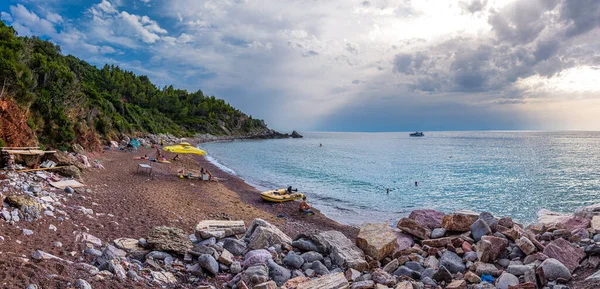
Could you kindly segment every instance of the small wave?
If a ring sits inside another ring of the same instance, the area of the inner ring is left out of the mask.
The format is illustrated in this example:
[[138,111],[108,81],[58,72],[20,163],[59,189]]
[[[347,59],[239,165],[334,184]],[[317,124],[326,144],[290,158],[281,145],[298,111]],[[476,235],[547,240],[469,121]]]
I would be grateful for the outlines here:
[[217,167],[221,170],[231,175],[236,175],[235,171],[220,163],[214,158],[209,155],[206,155],[206,159],[211,163]]

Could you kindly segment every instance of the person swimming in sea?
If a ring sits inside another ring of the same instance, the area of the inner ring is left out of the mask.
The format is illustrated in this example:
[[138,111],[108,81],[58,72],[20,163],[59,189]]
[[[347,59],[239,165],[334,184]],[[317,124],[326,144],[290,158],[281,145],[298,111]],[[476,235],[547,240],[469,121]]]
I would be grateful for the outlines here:
[[322,143],[320,143],[320,147],[323,147]]
[[390,189],[388,187],[386,190],[387,195],[388,194],[390,193]]
[[415,186],[418,186],[418,181],[415,181]]

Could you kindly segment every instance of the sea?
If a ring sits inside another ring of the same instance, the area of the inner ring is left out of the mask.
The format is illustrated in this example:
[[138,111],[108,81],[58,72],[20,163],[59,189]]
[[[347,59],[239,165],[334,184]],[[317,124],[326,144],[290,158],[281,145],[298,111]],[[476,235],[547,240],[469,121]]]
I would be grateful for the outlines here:
[[308,202],[327,216],[343,224],[358,225],[364,222],[395,222],[416,209],[436,209],[447,213],[464,209],[480,212],[487,211],[497,216],[510,216],[516,221],[526,224],[535,223],[537,211],[543,208],[559,212],[573,212],[576,208],[600,202],[600,132],[481,131],[459,131],[455,132],[425,132],[425,137],[410,137],[408,132],[380,133],[339,133],[323,132],[305,133],[303,139],[251,140],[208,143],[200,146],[208,152],[208,159],[228,173],[239,177],[261,191],[292,186],[307,195]]

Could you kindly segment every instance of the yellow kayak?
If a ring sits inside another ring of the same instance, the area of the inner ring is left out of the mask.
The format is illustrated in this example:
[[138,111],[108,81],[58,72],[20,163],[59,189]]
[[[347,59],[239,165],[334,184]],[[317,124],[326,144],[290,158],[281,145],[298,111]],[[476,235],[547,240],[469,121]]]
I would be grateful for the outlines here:
[[279,203],[301,199],[304,197],[304,194],[298,192],[294,192],[290,194],[289,193],[288,194],[286,189],[281,189],[277,190],[272,190],[263,192],[260,194],[262,199],[266,201]]

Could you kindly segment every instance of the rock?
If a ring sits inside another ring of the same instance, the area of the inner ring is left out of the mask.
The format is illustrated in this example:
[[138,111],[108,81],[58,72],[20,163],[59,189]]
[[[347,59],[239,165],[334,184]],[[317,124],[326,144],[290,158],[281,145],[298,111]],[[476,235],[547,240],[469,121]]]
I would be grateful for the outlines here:
[[162,272],[152,271],[150,272],[155,282],[157,282],[163,284],[173,283],[177,283],[177,280],[173,274],[169,272]]
[[479,215],[479,219],[484,220],[488,226],[489,226],[493,233],[497,231],[498,221],[491,213],[487,212],[481,212]]
[[451,283],[446,286],[446,289],[467,289],[467,285],[465,280],[453,280]]
[[187,266],[186,272],[194,276],[199,277],[203,277],[204,271],[200,265],[201,264],[197,263],[188,267]]
[[431,239],[435,239],[444,237],[446,233],[446,229],[442,228],[436,228],[432,230],[431,235],[430,234]]
[[54,169],[53,172],[55,172],[63,176],[81,180],[81,171],[77,166],[73,165],[67,165],[69,166],[64,166]]
[[242,279],[243,281],[251,286],[262,283],[267,282],[269,278],[268,269],[269,268],[265,265],[260,265],[252,266],[247,268],[243,273]]
[[183,255],[187,252],[193,248],[193,244],[183,230],[176,228],[164,226],[160,226],[154,228],[151,230],[147,239],[148,245],[151,248],[155,250],[162,251],[173,252],[178,254]]
[[198,258],[198,262],[201,267],[209,272],[213,275],[216,275],[219,271],[219,265],[218,263],[212,255],[204,254],[199,257]]
[[395,289],[414,289],[413,284],[409,281],[401,281],[403,282],[399,282],[396,286]]
[[53,243],[53,247],[54,246],[58,248],[61,248],[63,245],[61,242],[57,241]]
[[273,281],[270,281],[255,285],[252,289],[277,289],[277,284]]
[[560,279],[570,280],[572,276],[570,271],[568,267],[567,267],[562,263],[558,260],[553,258],[549,258],[540,263],[539,268],[543,273],[544,278],[551,281]]
[[585,257],[585,253],[582,249],[573,247],[569,242],[561,238],[556,240],[555,240],[546,246],[546,247],[543,251],[544,254],[551,258],[557,259],[559,261],[568,268],[571,273],[579,266],[579,262]]
[[403,265],[409,268],[414,271],[421,273],[425,268],[417,262],[413,261],[408,261]]
[[498,259],[502,251],[506,248],[508,244],[508,240],[492,236],[483,236],[477,245],[477,254],[481,262],[487,263],[492,262]]
[[526,265],[509,265],[505,271],[516,276],[522,276],[529,272],[533,271],[535,274],[535,268],[534,266]]
[[5,198],[4,201],[5,202],[12,206],[17,208],[21,210],[25,210],[25,208],[28,208],[36,210],[38,214],[41,212],[42,207],[40,203],[36,200],[35,199],[25,195],[10,195]]
[[444,282],[448,283],[452,281],[452,276],[451,274],[446,267],[442,266],[440,266],[440,268],[433,274],[431,278],[437,282]]
[[391,273],[397,269],[400,265],[398,259],[393,259],[393,260],[386,264],[383,268],[383,270],[387,272],[387,273]]
[[393,276],[389,273],[382,269],[378,268],[371,272],[371,278],[374,282],[388,286],[393,286],[397,282],[395,277]]
[[92,289],[92,286],[86,281],[82,279],[79,279],[74,282],[75,289]]
[[496,289],[509,289],[509,286],[515,286],[519,284],[519,279],[515,276],[509,273],[504,272],[500,276],[496,281]]
[[502,270],[499,270],[496,266],[492,265],[494,264],[477,262],[475,265],[475,273],[480,276],[484,274],[489,275],[496,277],[500,276],[503,272]]
[[481,282],[481,278],[477,275],[474,273],[470,271],[467,271],[464,276],[464,279],[470,283],[476,284]]
[[146,255],[146,259],[160,260],[164,260],[168,258],[172,258],[173,257],[169,254],[165,252],[159,251],[152,251]]
[[324,265],[319,261],[314,261],[316,262],[312,262],[311,269],[315,271],[316,274],[321,275],[326,275],[330,273],[326,266]]
[[76,242],[80,242],[87,243],[91,244],[96,247],[101,247],[102,245],[102,241],[98,238],[90,234],[84,232],[80,232],[76,235],[75,240]]
[[364,280],[366,281],[361,281],[352,283],[350,287],[350,289],[370,289],[375,287],[375,283],[371,280]]
[[585,247],[584,252],[589,255],[600,255],[600,245],[596,244],[592,244]]
[[439,267],[439,261],[436,257],[432,256],[428,256],[423,262],[423,266],[427,268],[435,268]]
[[89,248],[87,249],[85,249],[84,252],[85,255],[98,256],[102,256],[102,251],[96,250],[98,249]]
[[305,262],[313,262],[317,260],[323,260],[323,255],[317,252],[307,252],[300,255]]
[[233,261],[231,265],[230,266],[230,272],[233,274],[237,274],[241,272],[242,271],[242,267],[240,262],[238,261]]
[[489,235],[493,232],[492,231],[488,224],[483,220],[479,219],[473,223],[470,227],[470,230],[473,236],[473,238],[477,243],[484,235]]
[[564,221],[562,224],[567,231],[572,231],[578,229],[588,229],[590,226],[590,220],[585,218],[575,217],[571,217]]
[[55,260],[64,261],[68,263],[72,263],[71,261],[67,261],[63,259],[48,253],[44,252],[40,250],[36,250],[32,255],[32,258],[36,260]]
[[273,258],[272,254],[268,251],[263,249],[258,249],[260,250],[254,250],[247,252],[245,256],[244,255],[244,260],[243,267],[247,268],[255,265],[260,264],[266,265],[268,262],[268,260]]
[[368,255],[379,261],[381,260],[393,252],[396,244],[396,237],[389,225],[385,223],[365,223],[360,228],[356,241],[357,246],[361,249]]
[[232,264],[233,260],[233,256],[234,257],[228,250],[224,249],[221,253],[217,261],[228,266]]
[[233,255],[238,256],[242,255],[246,249],[246,245],[242,240],[228,238],[223,240],[223,248],[227,250],[233,254]]
[[368,264],[364,258],[363,252],[349,239],[345,235],[338,231],[326,231],[312,236],[313,240],[312,240],[322,253],[330,254],[328,255],[336,265],[343,268],[350,267],[362,271],[368,269]]
[[113,242],[117,248],[128,251],[136,251],[144,249],[139,245],[139,240],[130,238],[119,238],[114,240],[113,241]]
[[197,238],[206,239],[213,237],[217,239],[221,239],[230,236],[232,236],[246,233],[246,228],[243,221],[232,221],[210,220],[205,220],[198,223],[195,229],[195,233]]
[[32,235],[34,232],[32,230],[26,229],[22,229],[23,234],[27,236],[30,235]]
[[320,278],[313,279],[309,281],[301,283],[296,286],[296,289],[329,289],[348,288],[349,284],[345,277],[343,273],[338,273],[334,274],[331,274],[319,277]]
[[426,227],[432,230],[436,228],[440,228],[442,225],[442,220],[445,214],[439,211],[428,209],[423,210],[413,210],[408,218],[413,220],[421,226]]
[[57,231],[57,227],[51,224],[50,224],[48,229],[56,232]]
[[596,204],[595,204],[588,206],[577,208],[575,212],[575,216],[582,218],[589,219],[593,219],[594,216],[599,216],[600,214],[600,203]]
[[108,262],[108,271],[114,274],[116,278],[120,281],[122,281],[126,279],[126,273],[123,267],[118,263],[114,260]]
[[435,247],[445,247],[449,245],[452,245],[454,241],[455,240],[459,238],[458,236],[449,236],[451,237],[446,237],[435,239],[423,240],[420,244],[424,246]]
[[516,243],[519,248],[527,255],[531,255],[532,254],[536,251],[536,247],[535,246],[526,236],[522,236],[522,237],[516,240]]
[[445,251],[442,255],[440,259],[440,265],[445,267],[447,270],[453,274],[460,272],[464,272],[466,269],[461,257],[459,257],[456,253],[449,251]]
[[406,276],[411,278],[417,280],[421,278],[421,274],[405,266],[400,266],[397,270],[393,272],[393,275],[400,276]]
[[449,231],[464,232],[469,231],[471,226],[479,217],[475,215],[459,214],[461,213],[453,213],[455,214],[445,215],[442,220],[442,227]]
[[288,244],[292,242],[291,238],[284,233],[276,227],[264,220],[258,218],[253,220],[253,221],[246,232],[246,238],[249,238],[249,242],[248,247],[252,249],[259,249],[271,247],[271,246],[283,243],[288,243]]
[[299,269],[301,268],[305,261],[305,259],[299,255],[296,254],[292,252],[290,252],[283,260],[283,264],[287,266],[292,268]]
[[403,232],[399,229],[393,229],[393,231],[396,237],[396,244],[394,249],[394,253],[410,248],[415,244],[414,240],[412,236]]
[[585,281],[590,282],[600,282],[600,271],[597,271],[597,272],[591,275],[585,279]]
[[420,239],[426,240],[430,238],[431,234],[431,230],[427,227],[419,225],[417,222],[411,219],[407,218],[402,218],[397,224],[397,228],[407,233]]
[[600,215],[596,215],[592,217],[591,222],[591,229],[593,234],[599,234],[600,232]]
[[271,259],[268,260],[269,276],[270,278],[277,283],[278,286],[282,286],[285,282],[291,278],[291,271],[277,264]]
[[299,249],[303,251],[318,251],[318,249],[316,245],[310,240],[307,240],[303,238],[299,238],[301,239],[294,240],[291,244],[293,247]]

